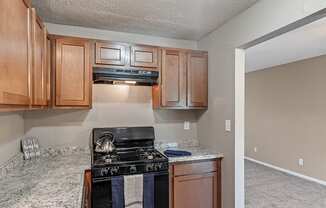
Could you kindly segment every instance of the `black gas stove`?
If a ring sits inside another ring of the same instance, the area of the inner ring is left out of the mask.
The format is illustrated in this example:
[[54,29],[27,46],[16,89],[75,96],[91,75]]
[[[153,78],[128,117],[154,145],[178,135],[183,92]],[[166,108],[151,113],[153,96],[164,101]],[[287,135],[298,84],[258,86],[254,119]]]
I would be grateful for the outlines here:
[[91,168],[92,172],[93,193],[92,194],[93,208],[100,207],[111,208],[111,201],[110,197],[112,193],[111,178],[117,176],[122,176],[138,174],[155,174],[155,201],[157,202],[155,208],[168,208],[168,158],[155,149],[154,146],[155,135],[153,127],[120,127],[118,128],[97,128],[92,130],[92,164]]
[[[153,127],[130,127],[128,128],[98,128],[93,130],[92,172],[93,178],[99,178],[120,175],[140,174],[158,171],[163,171],[168,170],[168,158],[154,148],[154,140],[155,136]],[[114,148],[111,153],[105,152],[96,152],[97,140],[102,139],[108,134],[112,134],[112,137]]]

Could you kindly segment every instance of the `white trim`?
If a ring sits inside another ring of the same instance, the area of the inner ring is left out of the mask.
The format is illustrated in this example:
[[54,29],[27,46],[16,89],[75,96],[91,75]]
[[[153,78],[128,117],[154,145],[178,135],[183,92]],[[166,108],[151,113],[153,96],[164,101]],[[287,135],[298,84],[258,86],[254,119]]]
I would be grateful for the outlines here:
[[264,166],[280,171],[288,174],[294,176],[310,181],[326,186],[326,181],[321,180],[308,176],[292,171],[269,164],[249,157],[243,157],[247,160]]
[[244,144],[245,138],[244,140],[245,130],[244,126],[245,120],[244,121],[245,102],[245,50],[236,48],[235,53],[235,123],[235,167],[235,208],[245,208],[245,201],[244,170]]

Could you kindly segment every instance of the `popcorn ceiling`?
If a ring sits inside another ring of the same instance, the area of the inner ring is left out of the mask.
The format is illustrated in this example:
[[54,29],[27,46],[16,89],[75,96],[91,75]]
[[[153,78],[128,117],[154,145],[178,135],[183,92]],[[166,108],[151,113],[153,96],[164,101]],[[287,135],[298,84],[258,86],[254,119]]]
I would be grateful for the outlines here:
[[124,32],[136,33],[182,39],[196,40],[220,26],[228,20],[246,9],[258,0],[161,0],[67,0],[32,0],[33,5],[37,10],[38,15],[46,22],[68,25],[82,26]]

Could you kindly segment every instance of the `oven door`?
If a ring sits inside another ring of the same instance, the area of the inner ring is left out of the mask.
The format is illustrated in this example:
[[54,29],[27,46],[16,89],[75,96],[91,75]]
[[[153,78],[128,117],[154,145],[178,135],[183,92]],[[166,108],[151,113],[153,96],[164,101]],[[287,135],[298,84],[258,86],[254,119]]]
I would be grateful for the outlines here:
[[[112,206],[112,191],[111,180],[111,178],[107,178],[99,179],[98,178],[92,180],[92,208],[115,208],[113,207]],[[158,172],[154,173],[154,185],[155,195],[154,193],[155,208],[169,208],[169,175],[167,171],[165,172],[166,171],[162,172]]]

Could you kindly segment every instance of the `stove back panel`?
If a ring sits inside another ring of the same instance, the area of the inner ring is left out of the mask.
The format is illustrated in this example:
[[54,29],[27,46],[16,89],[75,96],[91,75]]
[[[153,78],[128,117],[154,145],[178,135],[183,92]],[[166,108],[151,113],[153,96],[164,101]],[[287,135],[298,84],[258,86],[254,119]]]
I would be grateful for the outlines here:
[[113,134],[114,140],[114,144],[118,150],[120,148],[141,147],[153,147],[154,145],[155,135],[154,128],[152,127],[116,127],[114,128],[97,128],[93,129],[93,144],[95,144],[96,140],[100,138],[104,135],[108,133],[109,133]]

